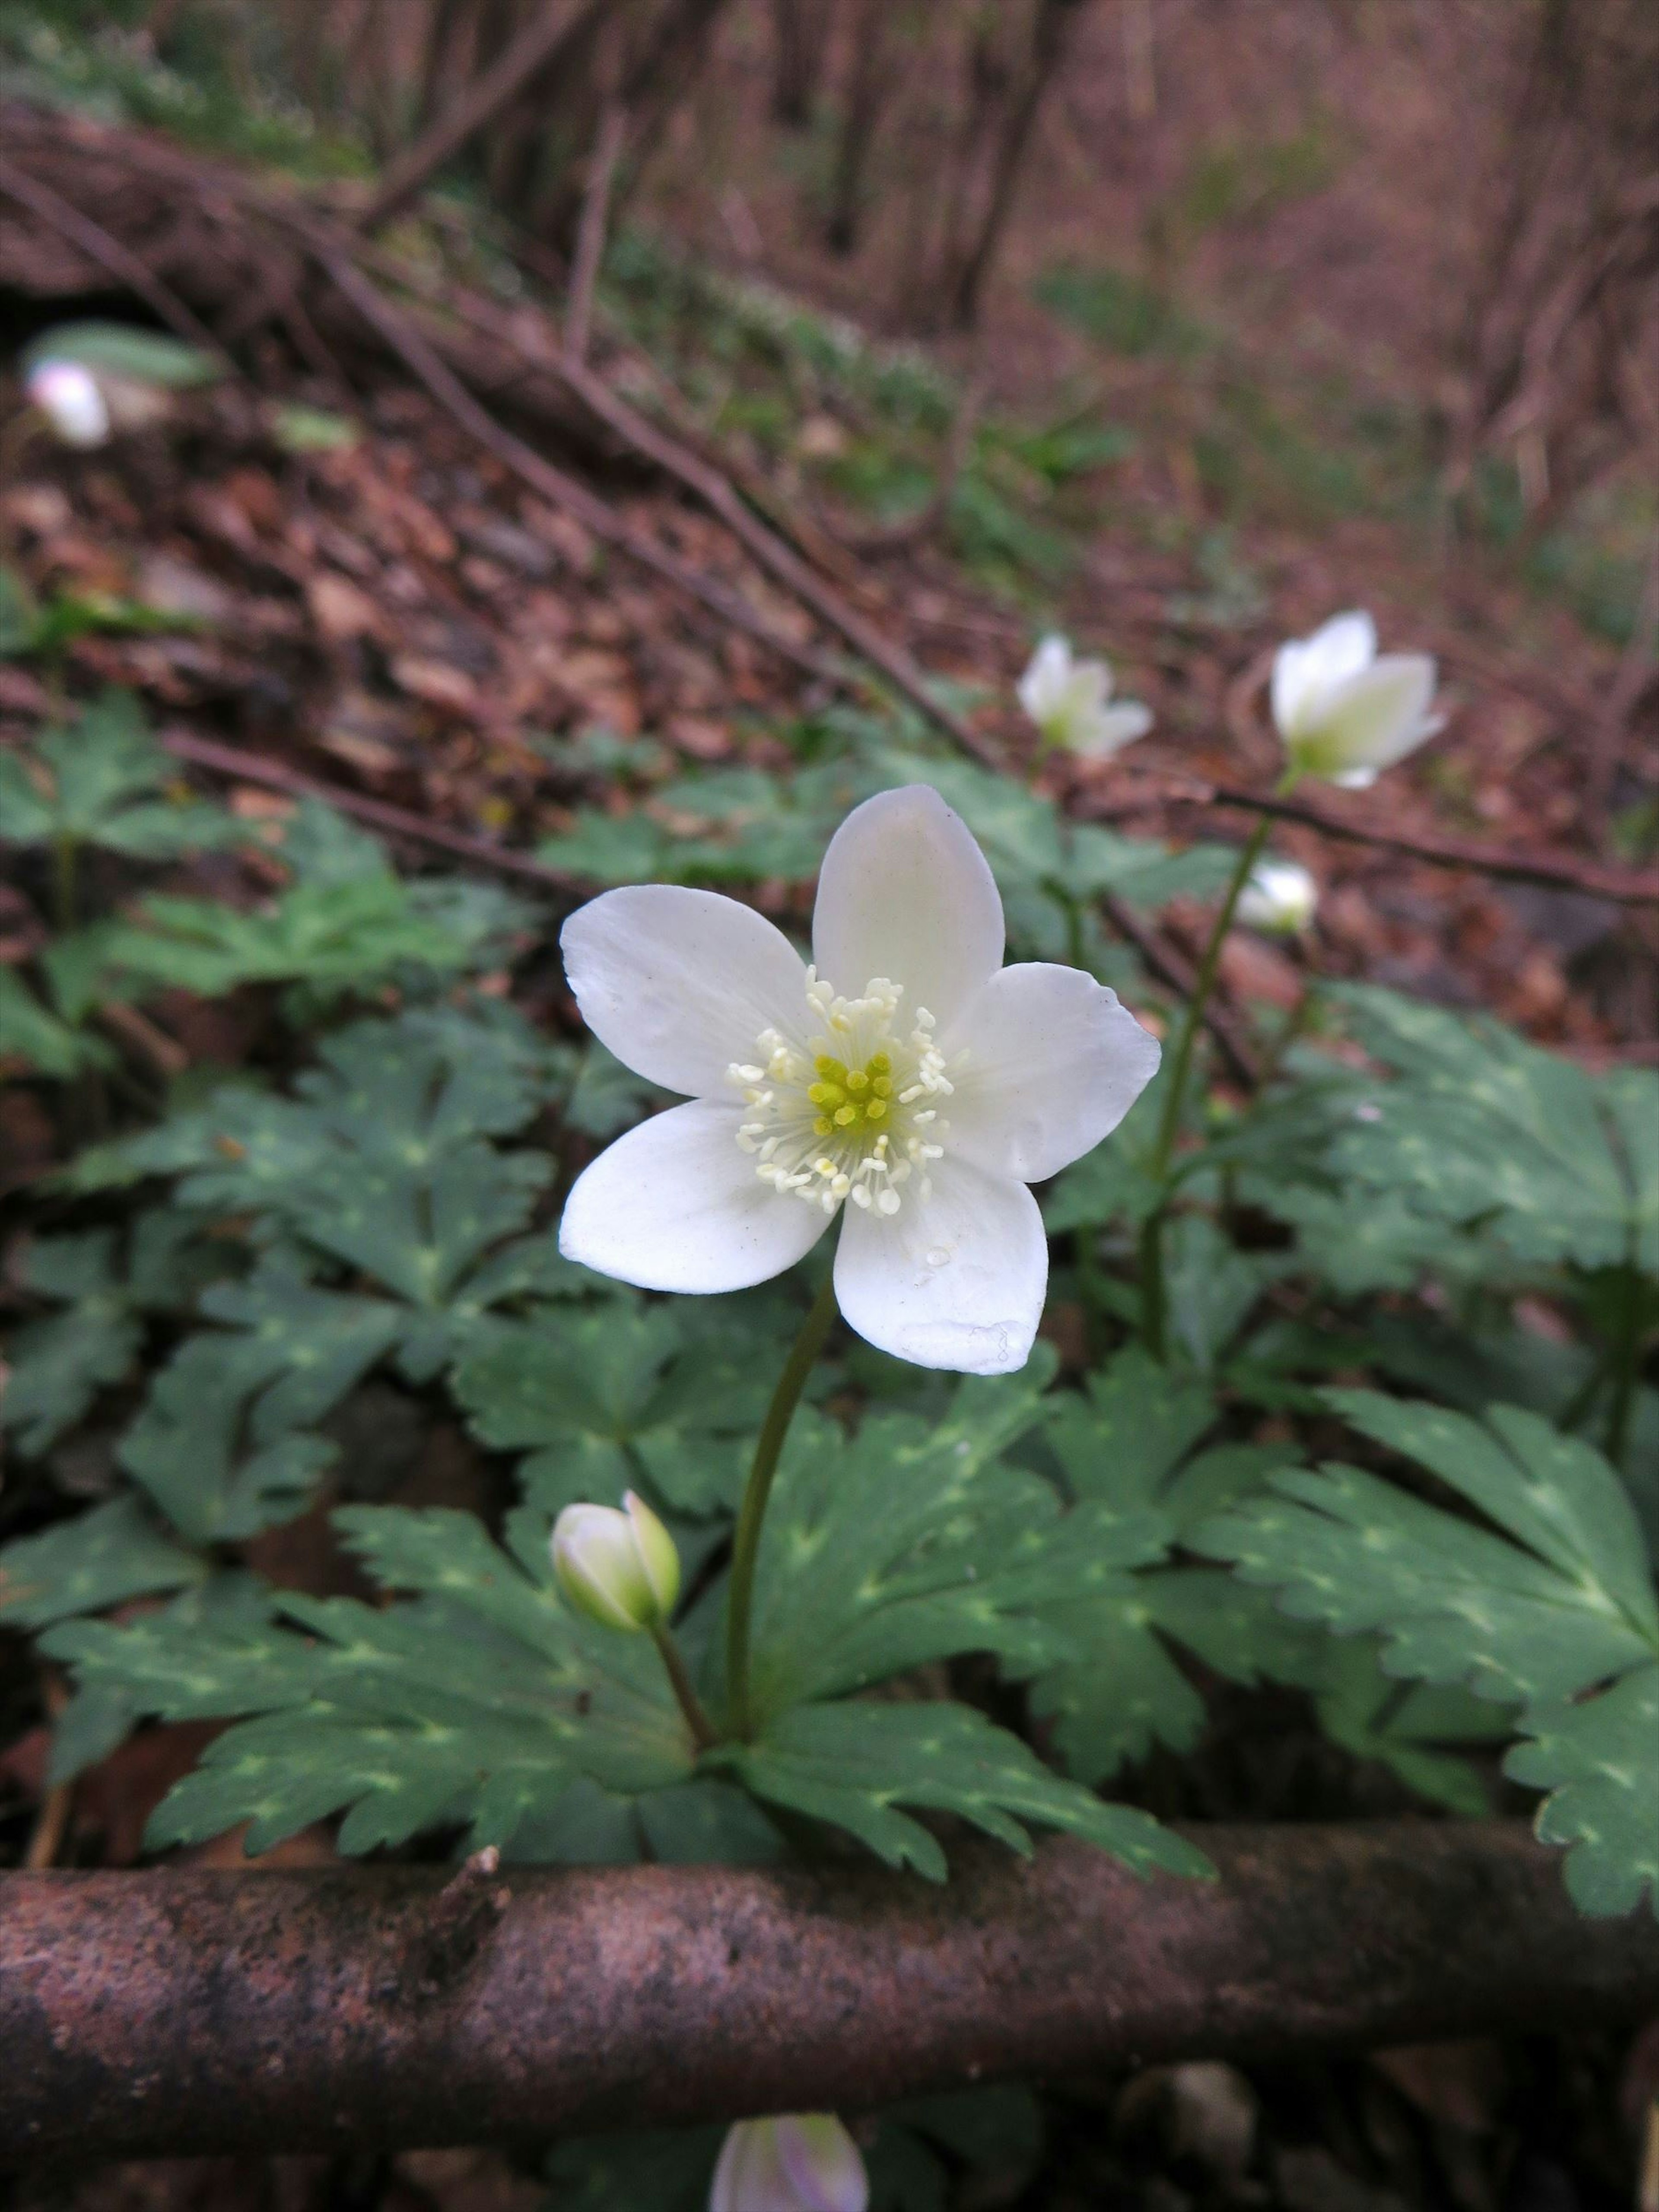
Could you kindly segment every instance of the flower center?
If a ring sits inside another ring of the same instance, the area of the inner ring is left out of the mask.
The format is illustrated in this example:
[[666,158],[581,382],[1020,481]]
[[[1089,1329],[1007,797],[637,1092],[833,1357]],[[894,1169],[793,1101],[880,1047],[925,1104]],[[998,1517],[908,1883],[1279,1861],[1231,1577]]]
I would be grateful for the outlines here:
[[902,1188],[914,1176],[922,1197],[929,1192],[928,1166],[943,1155],[947,1123],[939,1118],[937,1102],[954,1088],[933,1036],[934,1018],[919,1007],[906,1029],[899,1020],[903,987],[878,976],[858,998],[843,998],[808,968],[805,1018],[795,1036],[769,1027],[757,1038],[755,1062],[732,1062],[727,1078],[741,1091],[748,1112],[736,1135],[740,1148],[757,1157],[757,1174],[775,1189],[833,1213],[844,1200],[889,1217],[901,1210]]

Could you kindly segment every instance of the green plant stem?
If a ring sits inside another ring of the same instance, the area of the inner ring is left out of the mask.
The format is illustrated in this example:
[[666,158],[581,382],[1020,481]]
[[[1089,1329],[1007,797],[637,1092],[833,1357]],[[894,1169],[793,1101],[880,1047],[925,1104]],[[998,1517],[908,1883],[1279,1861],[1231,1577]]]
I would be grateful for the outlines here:
[[728,1715],[732,1731],[739,1741],[748,1741],[751,1731],[749,1674],[750,1625],[754,1581],[760,1537],[769,1493],[784,1442],[809,1374],[828,1336],[837,1312],[832,1273],[827,1274],[782,1370],[759,1434],[736,1527],[728,1596],[726,1663]]
[[[1165,1186],[1178,1133],[1196,1040],[1215,986],[1223,948],[1241,896],[1266,843],[1273,817],[1263,815],[1243,848],[1204,951],[1177,1038],[1151,1163],[1153,1178]],[[1166,1208],[1163,1201],[1144,1224],[1139,1240],[1139,1268],[1142,1297],[1142,1334],[1148,1349],[1161,1361],[1165,1356],[1167,1334],[1167,1298],[1164,1281],[1163,1229]],[[1280,796],[1291,787],[1295,776],[1287,775],[1279,787]]]
[[1621,1268],[1622,1291],[1613,1352],[1613,1392],[1607,1431],[1607,1456],[1615,1467],[1624,1468],[1641,1357],[1641,1315],[1644,1291],[1638,1270],[1632,1261]]
[[712,1748],[720,1740],[696,1691],[679,1648],[667,1627],[658,1626],[651,1632],[675,1696],[699,1752]]
[[55,921],[59,933],[66,937],[76,929],[78,913],[78,841],[71,836],[64,835],[56,837],[53,846],[53,873]]

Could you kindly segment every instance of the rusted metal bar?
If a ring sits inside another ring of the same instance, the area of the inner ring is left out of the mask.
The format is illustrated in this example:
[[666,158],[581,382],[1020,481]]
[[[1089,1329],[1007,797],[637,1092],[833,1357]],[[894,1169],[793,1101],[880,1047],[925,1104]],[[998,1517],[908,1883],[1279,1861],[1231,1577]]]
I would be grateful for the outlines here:
[[16,1874],[0,1880],[0,2159],[441,2145],[806,2107],[848,2109],[967,2081],[1079,2075],[1130,2062],[1330,2050],[1627,2016],[1659,2008],[1659,1925],[1580,1919],[1561,1887],[1559,1862],[1516,1826],[1425,1822],[1198,1831],[1220,1880],[1142,1883],[1085,1845],[1051,1840],[1030,1861],[966,1850],[947,1888],[857,1866],[760,1872],[716,1868],[475,1869],[446,1886],[443,1869]]

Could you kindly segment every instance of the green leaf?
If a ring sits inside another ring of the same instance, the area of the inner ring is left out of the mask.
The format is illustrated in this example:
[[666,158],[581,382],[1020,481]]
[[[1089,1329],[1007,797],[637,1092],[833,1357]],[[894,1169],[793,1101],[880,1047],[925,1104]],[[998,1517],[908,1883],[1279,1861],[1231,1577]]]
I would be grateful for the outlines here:
[[1504,1770],[1516,1782],[1550,1792],[1539,1811],[1536,1831],[1543,1842],[1568,1847],[1564,1873],[1570,1894],[1583,1912],[1595,1915],[1623,1914],[1638,1907],[1645,1886],[1659,1915],[1659,1665],[1637,1668],[1600,1695],[1582,1702],[1534,1709],[1522,1724],[1528,1739],[1510,1752]]
[[106,1068],[114,1066],[114,1055],[100,1040],[64,1022],[42,1005],[11,967],[0,966],[0,1063],[18,1062],[48,1077],[64,1080],[88,1066]]
[[278,1431],[249,1419],[250,1380],[236,1359],[237,1340],[207,1332],[187,1339],[156,1376],[145,1406],[124,1437],[118,1455],[122,1465],[188,1542],[201,1546],[243,1540],[297,1516],[313,1503],[323,1474],[337,1456],[337,1447],[321,1437]]
[[1346,985],[1331,993],[1373,1056],[1396,1072],[1395,1080],[1371,1083],[1352,1103],[1330,1146],[1329,1166],[1337,1178],[1409,1194],[1413,1205],[1446,1221],[1482,1223],[1484,1232],[1526,1265],[1565,1261],[1589,1269],[1632,1259],[1647,1273],[1659,1273],[1659,1074],[1631,1069],[1597,1079],[1564,1057],[1540,1049],[1488,1017],[1454,1013],[1374,988]]
[[153,860],[204,848],[251,842],[251,832],[221,809],[198,801],[171,802],[163,796],[165,787],[178,777],[176,764],[152,739],[141,708],[131,695],[112,690],[85,708],[74,725],[46,731],[36,740],[31,756],[0,753],[0,842],[94,844]]
[[203,1558],[161,1535],[137,1498],[116,1499],[0,1548],[0,1626],[37,1629],[78,1613],[95,1611],[138,1597],[182,1587],[203,1579],[208,1570]]
[[518,1473],[531,1501],[551,1511],[580,1500],[613,1502],[645,1476],[671,1507],[695,1515],[735,1504],[770,1388],[762,1347],[737,1327],[723,1338],[702,1334],[690,1346],[680,1314],[673,1305],[647,1306],[613,1297],[599,1310],[546,1307],[525,1322],[500,1323],[481,1335],[457,1364],[451,1384],[480,1441],[497,1449],[528,1450]]
[[165,389],[185,389],[215,381],[225,373],[223,364],[205,350],[169,335],[129,324],[88,319],[53,325],[32,340],[21,358],[25,371],[47,361],[73,362],[126,381]]
[[198,1224],[188,1218],[160,1208],[137,1219],[123,1241],[112,1229],[33,1240],[20,1270],[22,1285],[40,1295],[67,1302],[70,1310],[19,1327],[6,1348],[12,1371],[0,1408],[0,1426],[15,1431],[15,1449],[27,1456],[39,1456],[87,1413],[100,1390],[125,1378],[143,1340],[142,1315],[185,1308],[225,1265],[225,1256],[194,1239]]
[[1540,1809],[1540,1834],[1580,1846],[1568,1880],[1589,1910],[1624,1909],[1650,1876],[1652,1804],[1659,1800],[1659,1734],[1644,1727],[1659,1644],[1659,1608],[1632,1506],[1615,1473],[1595,1451],[1516,1407],[1491,1408],[1483,1425],[1460,1414],[1360,1392],[1330,1392],[1329,1400],[1352,1425],[1433,1473],[1493,1524],[1480,1527],[1358,1470],[1338,1465],[1273,1477],[1274,1498],[1216,1517],[1192,1538],[1196,1548],[1234,1561],[1244,1579],[1278,1589],[1288,1612],[1341,1630],[1380,1632],[1387,1674],[1440,1684],[1466,1683],[1480,1695],[1526,1705],[1517,1725],[1526,1742],[1510,1755],[1509,1772],[1563,1793]]
[[970,1708],[952,1703],[879,1704],[857,1701],[799,1707],[772,1718],[753,1745],[724,1747],[710,1758],[732,1768],[762,1800],[847,1830],[891,1866],[909,1866],[929,1880],[943,1881],[948,1869],[938,1840],[901,1807],[952,1813],[1024,1854],[1032,1847],[1024,1821],[1080,1834],[1144,1875],[1158,1870],[1199,1876],[1212,1871],[1200,1852],[1138,1809],[1106,1804],[1048,1771],[1024,1744]]
[[206,1838],[251,1820],[248,1849],[257,1853],[312,1821],[343,1811],[340,1848],[358,1853],[439,1825],[471,1825],[476,1842],[510,1846],[518,1831],[583,1778],[630,1797],[683,1784],[690,1776],[694,1751],[648,1640],[618,1637],[580,1620],[563,1604],[552,1583],[545,1516],[520,1516],[514,1558],[495,1546],[472,1515],[353,1507],[335,1520],[377,1581],[415,1597],[379,1608],[353,1600],[273,1596],[296,1629],[268,1620],[184,1626],[157,1616],[120,1628],[88,1621],[55,1631],[52,1656],[72,1661],[88,1688],[117,1687],[161,1717],[237,1717],[160,1808],[149,1832],[153,1844]]
[[853,1439],[834,1422],[806,1411],[798,1415],[779,1468],[760,1544],[754,1600],[750,1688],[752,1710],[763,1717],[961,1652],[992,1652],[1025,1671],[1056,1656],[1055,1637],[1035,1616],[1062,1595],[1090,1589],[1118,1566],[1146,1557],[1159,1539],[1145,1516],[1102,1501],[1089,1507],[1087,1532],[1064,1518],[1054,1489],[1033,1473],[1008,1465],[998,1456],[1043,1416],[1040,1392],[1052,1369],[1051,1358],[1011,1377],[963,1382],[945,1418],[934,1425],[902,1413],[869,1414]]

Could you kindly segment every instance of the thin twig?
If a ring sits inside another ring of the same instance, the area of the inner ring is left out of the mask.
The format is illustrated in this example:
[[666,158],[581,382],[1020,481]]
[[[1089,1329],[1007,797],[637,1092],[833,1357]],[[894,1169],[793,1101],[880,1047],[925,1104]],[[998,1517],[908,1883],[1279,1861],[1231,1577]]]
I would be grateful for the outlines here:
[[310,248],[337,288],[434,398],[469,435],[542,496],[573,514],[589,532],[710,609],[730,626],[752,636],[781,658],[817,678],[842,686],[847,673],[815,650],[801,647],[774,629],[742,601],[629,526],[605,502],[501,425],[474,397],[419,330],[385,297],[349,258],[319,231],[309,238]]
[[[25,1870],[40,1873],[54,1866],[68,1829],[73,1805],[74,1784],[71,1780],[49,1786],[41,1802],[22,1862]],[[66,1707],[70,1696],[60,1677],[49,1672],[44,1680],[43,1700],[48,1719],[55,1724]]]
[[401,838],[451,854],[501,874],[518,877],[566,900],[585,897],[590,886],[578,877],[546,866],[530,855],[428,820],[407,810],[305,775],[271,760],[180,731],[167,731],[160,738],[163,748],[176,757],[218,775],[292,796],[316,798],[389,836]]
[[0,155],[0,189],[75,245],[120,283],[131,287],[180,337],[207,352],[227,374],[234,374],[234,365],[211,331],[161,278],[122,242],[3,155]]
[[1148,803],[1234,808],[1295,822],[1331,837],[1405,854],[1433,866],[1485,874],[1498,878],[1583,892],[1620,904],[1659,904],[1659,871],[1623,869],[1565,854],[1527,853],[1465,840],[1385,828],[1372,820],[1349,820],[1304,799],[1274,798],[1225,783],[1171,773],[1159,775],[1125,769],[1143,781],[1144,796],[1091,805],[1087,811],[1096,819],[1115,819],[1138,811]]

